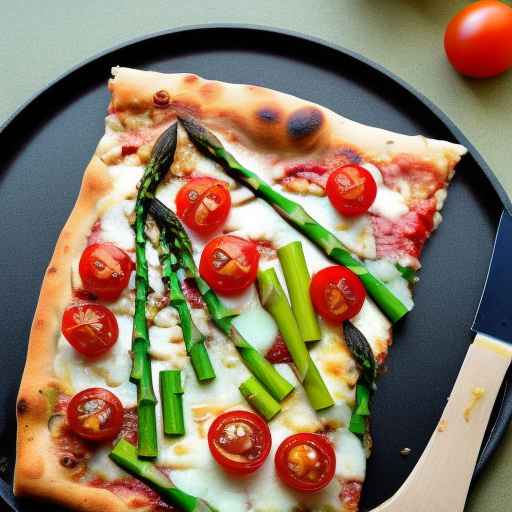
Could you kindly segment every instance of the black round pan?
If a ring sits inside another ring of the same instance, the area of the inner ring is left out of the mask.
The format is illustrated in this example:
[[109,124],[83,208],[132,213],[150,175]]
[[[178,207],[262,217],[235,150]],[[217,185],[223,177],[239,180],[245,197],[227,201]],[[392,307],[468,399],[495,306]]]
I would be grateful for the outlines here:
[[[459,164],[443,214],[445,220],[426,246],[420,280],[415,289],[416,309],[397,327],[386,374],[381,378],[373,406],[374,453],[369,462],[362,509],[369,509],[393,494],[411,471],[436,424],[472,337],[470,327],[484,282],[500,210],[510,206],[506,195],[477,151],[445,115],[414,90],[381,67],[353,53],[304,36],[256,27],[204,26],[166,32],[138,40],[102,54],[67,73],[23,106],[0,132],[2,155],[0,179],[0,217],[2,221],[2,248],[0,258],[3,285],[0,300],[3,320],[0,401],[0,461],[8,462],[2,478],[11,483],[15,445],[15,399],[24,361],[29,330],[45,265],[50,258],[56,238],[75,201],[84,168],[104,130],[103,121],[109,98],[106,83],[112,66],[121,65],[168,72],[191,72],[222,81],[257,84],[284,91],[319,103],[356,121],[408,134],[418,134],[460,142],[471,150]],[[477,470],[482,468],[499,442],[512,413],[512,395],[506,382],[492,419]],[[40,511],[45,508],[25,501],[17,503],[21,512]],[[401,448],[411,448],[409,457],[400,456]]]

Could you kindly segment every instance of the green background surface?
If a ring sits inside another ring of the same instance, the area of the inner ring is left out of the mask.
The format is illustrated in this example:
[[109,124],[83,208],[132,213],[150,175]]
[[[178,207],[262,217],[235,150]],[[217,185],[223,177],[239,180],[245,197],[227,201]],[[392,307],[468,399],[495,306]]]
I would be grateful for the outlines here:
[[[81,61],[103,50],[133,38],[157,31],[186,25],[224,22],[267,25],[302,32],[354,50],[386,67],[421,92],[436,104],[454,121],[487,161],[510,194],[512,190],[512,176],[509,171],[510,147],[512,140],[512,71],[497,78],[480,81],[462,78],[453,71],[445,59],[442,45],[444,28],[452,15],[469,1],[453,0],[252,0],[181,1],[101,0],[78,1],[74,0],[1,0],[0,31],[0,125],[22,103],[50,81]],[[512,510],[512,463],[512,432],[510,428],[502,444],[472,491],[466,509],[472,512],[503,512]]]

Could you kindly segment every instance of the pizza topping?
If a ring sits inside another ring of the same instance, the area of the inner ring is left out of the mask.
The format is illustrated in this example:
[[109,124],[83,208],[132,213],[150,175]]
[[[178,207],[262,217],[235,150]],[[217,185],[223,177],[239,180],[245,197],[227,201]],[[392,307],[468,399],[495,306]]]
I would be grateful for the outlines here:
[[323,269],[313,276],[310,287],[310,291],[313,304],[318,313],[327,320],[338,323],[353,317],[360,311],[364,302],[366,295],[365,289],[358,277],[346,267],[338,266],[332,266]]
[[434,228],[434,216],[436,212],[436,200],[433,198],[417,202],[409,212],[394,221],[380,217],[372,216],[373,230],[376,242],[377,252],[377,256],[381,258],[385,257],[394,261],[402,261],[403,258],[412,258],[411,265],[415,268],[419,268],[419,257],[425,242],[428,238]]
[[299,433],[286,438],[277,449],[275,457],[275,463],[277,474],[284,484],[296,490],[303,492],[316,492],[327,486],[334,476],[336,465],[336,457],[333,447],[326,437],[320,434],[308,433]]
[[193,278],[185,278],[182,283],[182,290],[188,303],[192,309],[203,309],[204,303],[200,293],[197,287]]
[[370,207],[374,201],[377,193],[377,186],[373,177],[366,169],[360,166],[351,164],[339,168],[330,174],[327,183],[326,188],[327,194],[332,205],[343,215],[349,217],[357,216],[366,212]]
[[155,107],[160,108],[165,108],[169,105],[170,99],[169,93],[167,91],[163,90],[158,90],[153,96],[153,103]]
[[90,388],[80,392],[73,397],[70,401],[67,408],[67,417],[69,425],[76,434],[85,439],[92,441],[104,441],[114,439],[120,432],[123,422],[123,408],[121,403],[117,397],[108,390],[101,388]]
[[264,420],[257,414],[246,411],[230,411],[217,417],[210,427],[208,434],[208,443],[212,454],[217,463],[225,470],[242,474],[252,473],[262,465],[270,452],[271,444],[270,430]]
[[91,231],[88,237],[87,238],[87,246],[98,243],[101,241],[101,223],[98,219],[94,224],[91,229]]
[[81,304],[68,307],[64,312],[62,319],[61,328],[63,334],[66,339],[78,352],[87,357],[93,358],[104,354],[115,344],[118,338],[119,331],[117,321],[112,312],[106,307],[100,304]]
[[130,477],[120,478],[110,481],[97,477],[88,482],[88,486],[107,490],[118,496],[125,501],[127,501],[129,506],[134,508],[151,507],[149,510],[152,512],[177,512],[178,509],[168,504],[160,498],[160,496],[148,486],[136,478]]
[[342,483],[342,490],[340,494],[340,499],[344,507],[344,510],[357,512],[361,495],[362,487],[362,483],[358,481],[347,481]]
[[327,168],[321,165],[310,163],[305,164],[299,164],[289,168],[285,169],[285,176],[281,181],[281,183],[285,189],[295,193],[316,195],[321,196],[325,195],[325,188],[327,181]]
[[211,178],[206,177],[204,178],[194,178],[188,181],[178,192],[176,199],[177,214],[185,223],[188,227],[197,232],[204,235],[212,233],[222,226],[226,220],[231,208],[231,199],[228,186],[225,182]]
[[133,262],[127,254],[116,246],[110,243],[95,243],[87,247],[82,254],[79,265],[79,271],[82,282],[85,289],[93,293],[102,300],[113,301],[117,299],[128,284],[131,273],[134,268]]
[[200,274],[213,289],[219,292],[232,295],[240,293],[249,287],[255,281],[259,262],[259,254],[255,243],[235,236],[225,235],[214,239],[207,244],[203,250],[200,262]]
[[292,358],[288,349],[285,343],[281,334],[278,334],[273,344],[267,352],[265,356],[267,360],[273,364],[286,363],[292,363]]

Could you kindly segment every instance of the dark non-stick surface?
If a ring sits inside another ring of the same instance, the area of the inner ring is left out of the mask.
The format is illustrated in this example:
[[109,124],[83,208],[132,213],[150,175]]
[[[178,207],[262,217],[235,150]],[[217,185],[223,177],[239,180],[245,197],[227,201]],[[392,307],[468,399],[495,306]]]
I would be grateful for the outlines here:
[[[50,257],[59,232],[74,203],[84,169],[103,131],[103,121],[109,98],[106,84],[111,66],[122,65],[168,72],[193,72],[212,79],[264,85],[317,102],[357,121],[408,134],[418,134],[467,143],[451,122],[384,71],[349,53],[293,35],[251,28],[205,27],[157,35],[112,51],[74,70],[33,100],[1,133],[0,212],[2,235],[0,258],[3,291],[0,295],[2,318],[2,356],[0,360],[0,457],[8,463],[2,478],[11,482],[15,439],[15,399],[25,357],[27,339],[44,269]],[[471,339],[470,327],[485,277],[499,214],[503,206],[498,196],[505,197],[500,187],[497,193],[484,174],[489,170],[476,152],[461,161],[442,215],[446,219],[424,250],[421,280],[415,289],[416,308],[396,329],[387,373],[380,379],[373,405],[374,454],[369,463],[362,508],[371,508],[393,494],[411,471],[436,424]],[[488,458],[499,439],[511,414],[511,394],[504,392],[497,405],[482,462]],[[19,505],[20,512],[43,511],[43,507],[25,502]],[[411,454],[404,459],[399,452],[403,447],[411,448]]]

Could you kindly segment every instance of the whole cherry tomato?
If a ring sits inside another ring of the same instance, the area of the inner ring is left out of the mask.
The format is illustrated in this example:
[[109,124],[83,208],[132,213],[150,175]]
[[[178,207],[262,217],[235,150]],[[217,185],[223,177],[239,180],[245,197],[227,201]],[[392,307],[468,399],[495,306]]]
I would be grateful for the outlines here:
[[444,42],[446,53],[451,64],[461,73],[468,76],[481,78],[494,76],[503,72],[512,66],[512,8],[501,1],[493,0],[483,0],[470,4],[459,12],[449,23],[446,30]]

